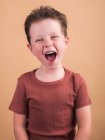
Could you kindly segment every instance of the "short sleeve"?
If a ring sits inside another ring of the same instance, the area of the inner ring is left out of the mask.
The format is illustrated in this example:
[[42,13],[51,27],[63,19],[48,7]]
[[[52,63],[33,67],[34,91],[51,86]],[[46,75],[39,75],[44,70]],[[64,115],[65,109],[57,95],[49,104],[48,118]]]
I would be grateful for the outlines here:
[[27,108],[28,110],[27,106],[27,102],[25,90],[24,85],[21,79],[18,79],[17,84],[13,98],[10,104],[9,109],[10,110],[17,113],[22,114],[27,114]]
[[91,102],[90,98],[88,94],[88,91],[87,86],[85,80],[79,75],[81,74],[76,74],[75,77],[75,90],[76,94],[75,101],[75,107],[76,109],[79,108],[86,106],[91,104]]

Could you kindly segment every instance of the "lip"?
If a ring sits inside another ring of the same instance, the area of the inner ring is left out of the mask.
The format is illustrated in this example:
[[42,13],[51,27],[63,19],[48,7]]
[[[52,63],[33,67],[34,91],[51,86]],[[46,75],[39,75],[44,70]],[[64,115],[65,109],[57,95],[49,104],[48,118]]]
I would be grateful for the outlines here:
[[52,62],[56,59],[57,53],[57,52],[53,50],[49,50],[45,52],[44,51],[44,56],[48,61]]
[[54,50],[51,50],[44,52],[44,55],[51,52],[55,52],[56,54],[58,53]]

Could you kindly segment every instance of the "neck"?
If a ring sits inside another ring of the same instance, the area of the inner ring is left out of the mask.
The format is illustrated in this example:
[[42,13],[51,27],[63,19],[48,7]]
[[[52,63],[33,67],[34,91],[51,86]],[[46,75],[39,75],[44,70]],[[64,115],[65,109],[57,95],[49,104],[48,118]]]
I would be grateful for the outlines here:
[[63,78],[65,73],[64,70],[63,66],[62,65],[58,65],[60,66],[56,67],[50,68],[52,67],[48,68],[44,67],[45,66],[40,66],[38,70],[36,72],[36,76],[39,80],[47,82],[55,81]]
[[40,71],[41,72],[49,74],[53,74],[61,71],[64,71],[64,69],[62,65],[62,64],[57,65],[59,66],[53,67],[46,67],[42,65],[41,65],[39,69]]

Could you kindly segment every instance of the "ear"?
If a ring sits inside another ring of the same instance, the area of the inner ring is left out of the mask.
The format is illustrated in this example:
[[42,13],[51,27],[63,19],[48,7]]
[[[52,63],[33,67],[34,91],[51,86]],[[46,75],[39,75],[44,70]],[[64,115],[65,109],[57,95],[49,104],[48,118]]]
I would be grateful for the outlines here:
[[32,47],[28,42],[27,44],[27,48],[32,52]]
[[69,41],[69,37],[65,37],[65,45],[67,48]]
[[29,43],[27,43],[27,47],[32,54],[35,55],[32,49],[32,45]]

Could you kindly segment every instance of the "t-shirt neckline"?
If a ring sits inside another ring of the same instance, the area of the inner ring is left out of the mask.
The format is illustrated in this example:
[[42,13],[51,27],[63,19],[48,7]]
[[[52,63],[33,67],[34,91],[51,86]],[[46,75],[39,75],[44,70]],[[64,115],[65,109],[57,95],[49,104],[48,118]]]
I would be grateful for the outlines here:
[[62,83],[62,81],[64,81],[66,79],[67,75],[67,69],[64,68],[65,73],[63,77],[63,78],[60,79],[55,81],[49,82],[45,82],[40,80],[36,77],[35,72],[37,69],[34,69],[32,72],[32,77],[34,81],[35,82],[40,85],[54,85]]

